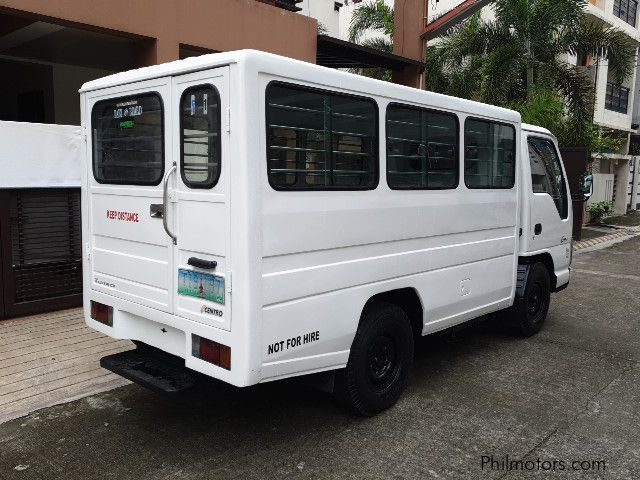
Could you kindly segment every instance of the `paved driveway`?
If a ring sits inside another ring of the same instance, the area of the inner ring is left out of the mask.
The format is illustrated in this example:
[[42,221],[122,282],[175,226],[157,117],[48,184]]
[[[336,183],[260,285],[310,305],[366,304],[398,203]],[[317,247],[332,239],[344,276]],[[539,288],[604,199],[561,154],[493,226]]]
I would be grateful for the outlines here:
[[[152,479],[377,478],[454,479],[589,478],[640,479],[640,236],[605,250],[579,255],[574,260],[575,273],[570,288],[554,297],[547,327],[540,335],[528,340],[514,338],[490,324],[477,324],[453,336],[428,338],[419,346],[412,385],[396,407],[372,420],[354,417],[335,405],[329,396],[293,382],[271,384],[243,390],[217,385],[178,400],[167,399],[132,385],[52,408],[0,425],[0,477],[4,479]],[[508,471],[508,466],[528,469]]]

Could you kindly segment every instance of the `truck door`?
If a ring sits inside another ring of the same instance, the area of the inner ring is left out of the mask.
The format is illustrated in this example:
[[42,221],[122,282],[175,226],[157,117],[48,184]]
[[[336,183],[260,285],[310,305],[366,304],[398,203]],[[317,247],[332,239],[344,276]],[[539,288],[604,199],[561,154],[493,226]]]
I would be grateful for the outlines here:
[[170,131],[167,126],[170,118],[171,82],[168,77],[99,91],[87,98],[90,115],[87,143],[92,162],[88,174],[89,204],[89,245],[85,246],[91,253],[91,289],[166,312],[172,312],[173,272],[172,264],[173,244],[163,228],[163,182],[172,164]]
[[229,176],[230,168],[229,145],[229,66],[201,72],[174,77],[172,86],[173,110],[173,152],[176,189],[170,196],[173,224],[175,229],[174,268],[174,281],[177,287],[174,291],[174,314],[199,322],[228,330],[230,326],[230,227]]
[[564,269],[569,265],[572,228],[571,214],[566,176],[561,159],[554,141],[549,137],[529,134],[527,139],[531,176],[532,199],[531,203],[530,230],[530,251],[547,250],[551,252],[556,270]]

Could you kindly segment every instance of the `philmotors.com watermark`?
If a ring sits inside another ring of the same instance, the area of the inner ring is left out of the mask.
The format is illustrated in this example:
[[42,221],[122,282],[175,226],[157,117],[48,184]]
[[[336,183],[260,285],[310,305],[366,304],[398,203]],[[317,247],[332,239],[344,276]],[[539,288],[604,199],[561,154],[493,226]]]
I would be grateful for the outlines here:
[[529,459],[521,459],[512,457],[509,455],[498,456],[490,455],[481,455],[481,469],[484,471],[521,471],[525,472],[530,471],[553,472],[571,471],[586,472],[593,471],[602,472],[607,470],[606,461],[601,459],[547,459],[543,458]]

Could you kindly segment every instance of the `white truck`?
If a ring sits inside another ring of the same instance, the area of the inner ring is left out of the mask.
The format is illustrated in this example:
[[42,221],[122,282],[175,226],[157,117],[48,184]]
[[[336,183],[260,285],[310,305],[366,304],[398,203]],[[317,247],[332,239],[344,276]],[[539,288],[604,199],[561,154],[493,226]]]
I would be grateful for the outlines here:
[[572,224],[569,189],[555,138],[545,129],[522,124],[518,112],[362,77],[258,51],[243,50],[198,57],[121,73],[86,83],[81,90],[82,123],[86,130],[86,161],[83,173],[84,306],[87,325],[111,337],[134,340],[138,349],[102,359],[103,366],[150,387],[173,393],[193,384],[197,372],[240,387],[322,371],[335,371],[334,391],[357,412],[370,416],[394,404],[407,384],[415,339],[502,309],[522,336],[538,333],[547,315],[551,293],[567,287],[570,275]]

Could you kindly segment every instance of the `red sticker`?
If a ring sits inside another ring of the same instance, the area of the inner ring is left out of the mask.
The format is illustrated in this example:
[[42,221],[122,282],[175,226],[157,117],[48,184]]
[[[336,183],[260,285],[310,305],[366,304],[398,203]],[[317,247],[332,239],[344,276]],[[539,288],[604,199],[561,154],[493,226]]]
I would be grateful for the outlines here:
[[139,223],[139,214],[135,212],[127,212],[123,211],[107,210],[106,213],[108,219],[115,220]]

